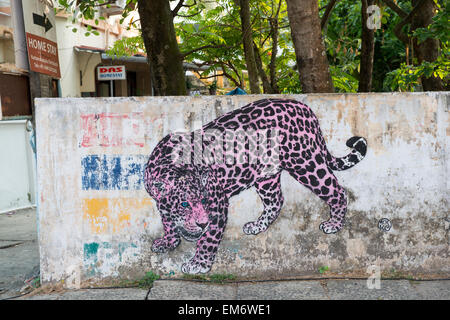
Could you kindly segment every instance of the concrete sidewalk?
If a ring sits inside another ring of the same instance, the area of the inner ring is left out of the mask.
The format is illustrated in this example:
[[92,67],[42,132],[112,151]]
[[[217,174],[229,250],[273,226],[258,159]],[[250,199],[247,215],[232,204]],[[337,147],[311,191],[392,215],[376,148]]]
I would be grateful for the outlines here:
[[20,294],[20,291],[25,285],[24,281],[39,276],[39,251],[37,237],[36,208],[31,208],[23,210],[0,214],[0,300]]
[[450,300],[450,280],[421,281],[403,280],[381,280],[380,289],[368,289],[366,280],[325,280],[315,281],[309,280],[241,282],[218,284],[180,280],[157,280],[150,290],[135,288],[98,289],[88,289],[74,290],[56,293],[25,296],[18,298],[28,300]]

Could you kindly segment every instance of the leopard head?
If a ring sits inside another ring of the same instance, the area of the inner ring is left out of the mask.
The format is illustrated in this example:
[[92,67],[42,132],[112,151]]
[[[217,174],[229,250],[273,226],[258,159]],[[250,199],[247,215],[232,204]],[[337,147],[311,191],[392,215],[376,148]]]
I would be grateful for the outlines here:
[[150,195],[156,200],[158,209],[164,220],[172,225],[174,230],[181,236],[189,241],[196,241],[208,230],[210,221],[209,208],[211,204],[208,194],[209,171],[197,171],[182,169],[172,169],[171,173],[162,178],[153,180],[150,186]]

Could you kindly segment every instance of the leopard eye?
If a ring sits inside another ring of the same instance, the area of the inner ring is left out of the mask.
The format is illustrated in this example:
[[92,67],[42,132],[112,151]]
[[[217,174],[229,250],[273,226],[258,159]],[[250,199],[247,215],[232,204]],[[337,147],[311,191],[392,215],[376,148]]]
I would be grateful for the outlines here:
[[185,208],[187,208],[189,205],[189,203],[187,202],[181,202],[181,206]]

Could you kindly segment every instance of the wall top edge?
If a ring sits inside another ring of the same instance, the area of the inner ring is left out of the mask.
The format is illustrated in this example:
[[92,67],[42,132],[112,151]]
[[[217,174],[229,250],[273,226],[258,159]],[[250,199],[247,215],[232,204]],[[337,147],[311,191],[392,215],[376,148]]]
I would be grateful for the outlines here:
[[320,93],[298,94],[259,94],[237,95],[203,96],[144,96],[122,97],[74,97],[52,98],[35,98],[36,105],[40,105],[43,103],[57,101],[63,102],[64,101],[109,101],[134,100],[136,101],[151,100],[197,100],[229,99],[229,98],[233,99],[247,97],[249,98],[262,99],[274,97],[274,98],[305,97],[311,96],[312,97],[318,97],[322,96],[327,97],[350,96],[381,96],[379,97],[388,96],[446,96],[450,96],[450,91],[435,91],[433,92],[381,92],[359,93]]

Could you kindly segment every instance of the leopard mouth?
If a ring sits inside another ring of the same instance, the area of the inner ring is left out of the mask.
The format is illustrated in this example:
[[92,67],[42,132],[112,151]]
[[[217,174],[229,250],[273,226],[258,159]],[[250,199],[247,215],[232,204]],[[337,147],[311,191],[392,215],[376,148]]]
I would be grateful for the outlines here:
[[178,227],[178,233],[186,240],[192,242],[197,240],[200,239],[207,230],[209,226],[208,226],[204,228],[204,229],[197,232],[191,232],[182,227]]

